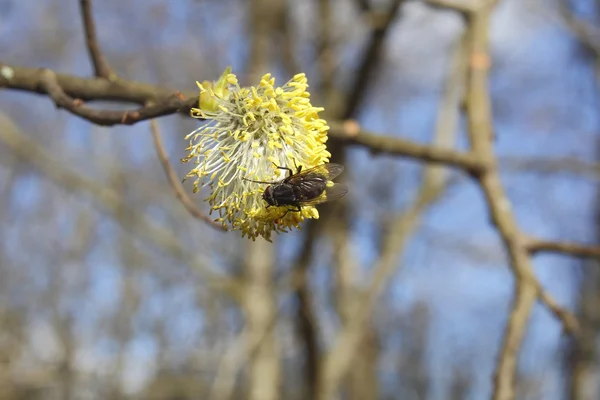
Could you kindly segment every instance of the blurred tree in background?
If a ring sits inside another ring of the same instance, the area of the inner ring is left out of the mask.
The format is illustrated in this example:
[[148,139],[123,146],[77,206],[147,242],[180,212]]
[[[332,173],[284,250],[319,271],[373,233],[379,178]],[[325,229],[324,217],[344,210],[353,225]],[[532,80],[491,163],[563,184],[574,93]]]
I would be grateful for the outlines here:
[[[600,328],[600,281],[598,236],[599,118],[600,3],[593,0],[245,0],[0,1],[0,399],[486,399],[600,399],[598,336]],[[306,222],[301,230],[254,242],[213,226],[205,202],[179,181],[190,170],[179,163],[188,144],[184,138],[199,122],[185,116],[198,101],[195,81],[216,80],[228,64],[247,86],[269,71],[282,83],[298,72],[306,72],[314,105],[325,107],[332,161],[344,164],[348,196],[319,207],[321,219]]]

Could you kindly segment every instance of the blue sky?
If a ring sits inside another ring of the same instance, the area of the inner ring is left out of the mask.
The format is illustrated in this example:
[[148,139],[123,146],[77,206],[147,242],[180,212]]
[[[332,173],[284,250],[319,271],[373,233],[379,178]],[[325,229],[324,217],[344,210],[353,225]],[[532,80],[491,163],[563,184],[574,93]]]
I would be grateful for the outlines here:
[[[489,223],[481,194],[469,179],[463,178],[424,216],[423,224],[407,247],[386,295],[387,306],[400,313],[422,300],[431,306],[432,324],[429,365],[437,378],[433,391],[439,399],[447,382],[446,368],[459,352],[473,353],[477,374],[476,393],[489,393],[491,375],[512,292],[512,281],[498,236]],[[594,161],[598,127],[597,90],[592,63],[581,63],[573,38],[552,13],[529,1],[506,0],[495,15],[491,37],[494,66],[491,84],[495,114],[496,146],[499,156],[569,156]],[[247,55],[243,8],[203,1],[138,2],[116,4],[96,2],[97,28],[105,53],[116,60],[123,76],[184,89],[195,89],[194,80],[214,79],[226,65],[243,72]],[[439,97],[449,60],[448,46],[460,31],[459,19],[449,13],[433,12],[413,2],[405,6],[404,19],[393,27],[379,75],[374,79],[358,118],[365,129],[426,142],[432,137]],[[140,181],[155,180],[166,187],[156,161],[146,123],[111,129],[95,127],[55,109],[47,99],[3,90],[0,101],[6,112],[30,107],[36,112],[27,118],[18,117],[18,123],[26,131],[48,142],[55,154],[102,184],[108,182],[107,172],[98,166],[108,158],[116,164],[151,172],[155,176],[140,176]],[[90,74],[76,7],[41,6],[32,0],[8,3],[8,10],[0,9],[0,49],[6,61],[19,65],[46,66],[81,75]],[[526,172],[504,172],[502,177],[522,229],[545,238],[593,242],[593,209],[597,183],[567,175],[547,176]],[[350,195],[356,217],[352,239],[357,248],[360,268],[367,276],[377,254],[373,241],[375,216],[384,213],[395,214],[410,202],[418,183],[420,164],[388,156],[371,156],[363,149],[348,150],[347,174],[353,191]],[[103,220],[98,228],[102,238],[84,265],[92,272],[86,311],[101,314],[119,306],[109,298],[118,290],[123,261],[111,254],[120,238],[116,224]],[[555,351],[560,342],[560,327],[544,308],[537,307],[524,347],[521,369],[550,377],[558,371]],[[192,286],[183,285],[149,295],[145,308],[150,316],[157,309],[178,309],[172,325],[173,342],[186,346],[202,328],[203,316],[194,310]],[[561,304],[572,305],[580,269],[579,263],[567,257],[540,255],[534,259],[539,279]],[[246,243],[232,234],[212,234],[188,221],[185,238],[191,242],[212,235],[207,244],[198,245],[198,251],[219,262],[230,262],[229,247]],[[40,202],[40,196],[61,197],[60,191],[48,189],[36,174],[19,178],[13,210],[25,215],[31,203]],[[184,154],[182,136],[196,126],[196,122],[175,116],[160,120],[172,160]],[[140,328],[129,349],[136,374],[124,380],[138,382],[156,345]],[[394,169],[385,179],[395,180],[395,198],[385,204],[364,191],[364,182],[371,174],[382,173]],[[345,43],[340,79],[350,76],[360,50],[351,40],[360,40],[361,28],[355,29]],[[280,239],[280,258],[287,261],[298,252],[299,232]],[[326,260],[313,265],[313,282],[323,293],[326,278],[332,274]],[[90,340],[82,349],[88,360],[101,360],[110,346]],[[303,45],[301,62],[311,80],[316,69],[310,47]],[[160,201],[146,212],[169,227],[171,217]],[[299,38],[310,37],[310,17],[299,22]],[[149,279],[140,283],[151,294],[157,279],[149,272]],[[56,40],[65,42],[60,57],[48,49]],[[177,60],[198,60],[198,75],[191,74],[188,64]],[[73,223],[66,212],[58,226],[66,232]],[[468,252],[468,246],[481,250],[479,259]],[[22,220],[16,230],[35,229]],[[130,182],[131,198],[136,199],[136,182]],[[309,6],[297,5],[297,13],[311,11]],[[155,63],[169,66],[160,76]],[[54,132],[47,121],[53,121],[61,132]],[[281,72],[275,73],[279,82],[288,79]],[[13,231],[7,227],[2,234],[10,239]],[[37,260],[37,268],[45,268],[43,261]],[[344,6],[339,15],[349,14]],[[48,29],[45,18],[53,20]]]

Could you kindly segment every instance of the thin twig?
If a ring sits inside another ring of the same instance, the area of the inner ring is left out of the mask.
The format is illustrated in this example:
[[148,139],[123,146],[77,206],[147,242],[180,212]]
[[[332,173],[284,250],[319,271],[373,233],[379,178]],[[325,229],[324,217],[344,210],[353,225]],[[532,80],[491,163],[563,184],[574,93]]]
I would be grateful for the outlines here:
[[542,287],[540,283],[536,280],[535,284],[538,286],[538,295],[540,299],[545,305],[554,315],[558,319],[560,320],[564,330],[564,332],[576,337],[580,335],[581,331],[579,322],[573,313],[558,304],[554,298]]
[[369,0],[355,0],[357,6],[361,12],[365,13],[369,11],[371,7],[369,3]]
[[600,29],[583,19],[577,17],[573,11],[571,10],[570,1],[564,0],[558,0],[558,9],[564,21],[569,29],[575,34],[582,45],[594,52],[597,56],[600,55],[600,43],[597,39],[600,33]]
[[95,76],[108,79],[112,78],[114,74],[111,68],[100,50],[96,34],[95,25],[92,14],[91,0],[80,0],[81,13],[86,40],[86,45],[90,59],[94,69]]
[[316,40],[317,64],[319,69],[320,79],[319,89],[323,94],[326,104],[329,106],[333,99],[334,91],[334,78],[335,68],[338,61],[335,45],[332,36],[333,16],[331,0],[318,0],[318,23],[316,29],[318,29]]
[[154,120],[150,120],[150,125],[154,144],[157,156],[159,159],[168,181],[174,192],[176,197],[193,217],[204,221],[214,228],[223,231],[227,230],[221,225],[214,221],[208,216],[198,209],[192,199],[187,194],[168,158],[168,156],[164,147],[157,122]]
[[444,10],[451,10],[463,14],[475,11],[481,4],[482,0],[424,0],[425,4],[432,8],[438,8]]
[[529,239],[526,243],[528,251],[532,254],[543,252],[562,254],[583,258],[600,258],[600,247],[594,246],[588,246],[575,243],[550,241],[534,239]]
[[570,156],[564,157],[531,157],[506,156],[498,158],[502,170],[509,172],[523,172],[545,174],[552,174],[555,176],[559,174],[571,174],[595,180],[600,179],[600,163],[587,161]]
[[283,52],[282,56],[283,60],[283,65],[288,75],[292,76],[302,70],[302,68],[299,62],[297,52],[297,46],[296,42],[297,38],[297,34],[294,30],[295,26],[293,20],[293,12],[292,7],[288,6],[283,10],[283,17],[279,24],[282,35],[282,40]]
[[370,36],[366,51],[354,77],[354,81],[348,94],[346,103],[340,115],[344,120],[354,117],[361,101],[366,97],[364,95],[369,85],[371,77],[379,63],[381,52],[392,23],[396,18],[401,5],[404,0],[393,0],[388,10],[376,15],[373,19],[375,21]]

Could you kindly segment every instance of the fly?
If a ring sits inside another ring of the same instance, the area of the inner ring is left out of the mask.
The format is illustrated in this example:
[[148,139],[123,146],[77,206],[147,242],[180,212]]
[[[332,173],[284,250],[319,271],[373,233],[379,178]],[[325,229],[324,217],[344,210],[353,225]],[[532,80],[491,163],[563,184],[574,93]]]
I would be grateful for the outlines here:
[[300,212],[302,206],[312,206],[343,197],[347,192],[347,186],[335,182],[332,186],[328,186],[328,182],[332,181],[336,177],[345,169],[343,165],[332,163],[326,163],[303,171],[301,166],[297,168],[295,175],[291,168],[276,166],[278,168],[288,171],[289,175],[281,181],[269,182],[244,179],[255,183],[268,184],[262,196],[263,200],[268,204],[267,208],[271,206],[290,206],[296,208],[288,208],[284,216],[291,211],[296,212]]

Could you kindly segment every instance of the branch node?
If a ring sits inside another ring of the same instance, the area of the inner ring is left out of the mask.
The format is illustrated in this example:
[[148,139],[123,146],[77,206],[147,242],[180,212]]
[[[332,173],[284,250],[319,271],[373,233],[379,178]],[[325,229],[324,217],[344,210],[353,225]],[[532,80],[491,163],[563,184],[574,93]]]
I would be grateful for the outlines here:
[[491,59],[487,53],[481,52],[475,52],[471,54],[469,62],[472,69],[486,71],[490,69],[492,64]]
[[360,131],[360,126],[359,124],[356,120],[351,119],[344,121],[342,125],[343,131],[343,132],[347,137],[352,138],[357,137]]
[[176,91],[174,95],[174,96],[180,100],[186,100],[186,98],[180,91]]

